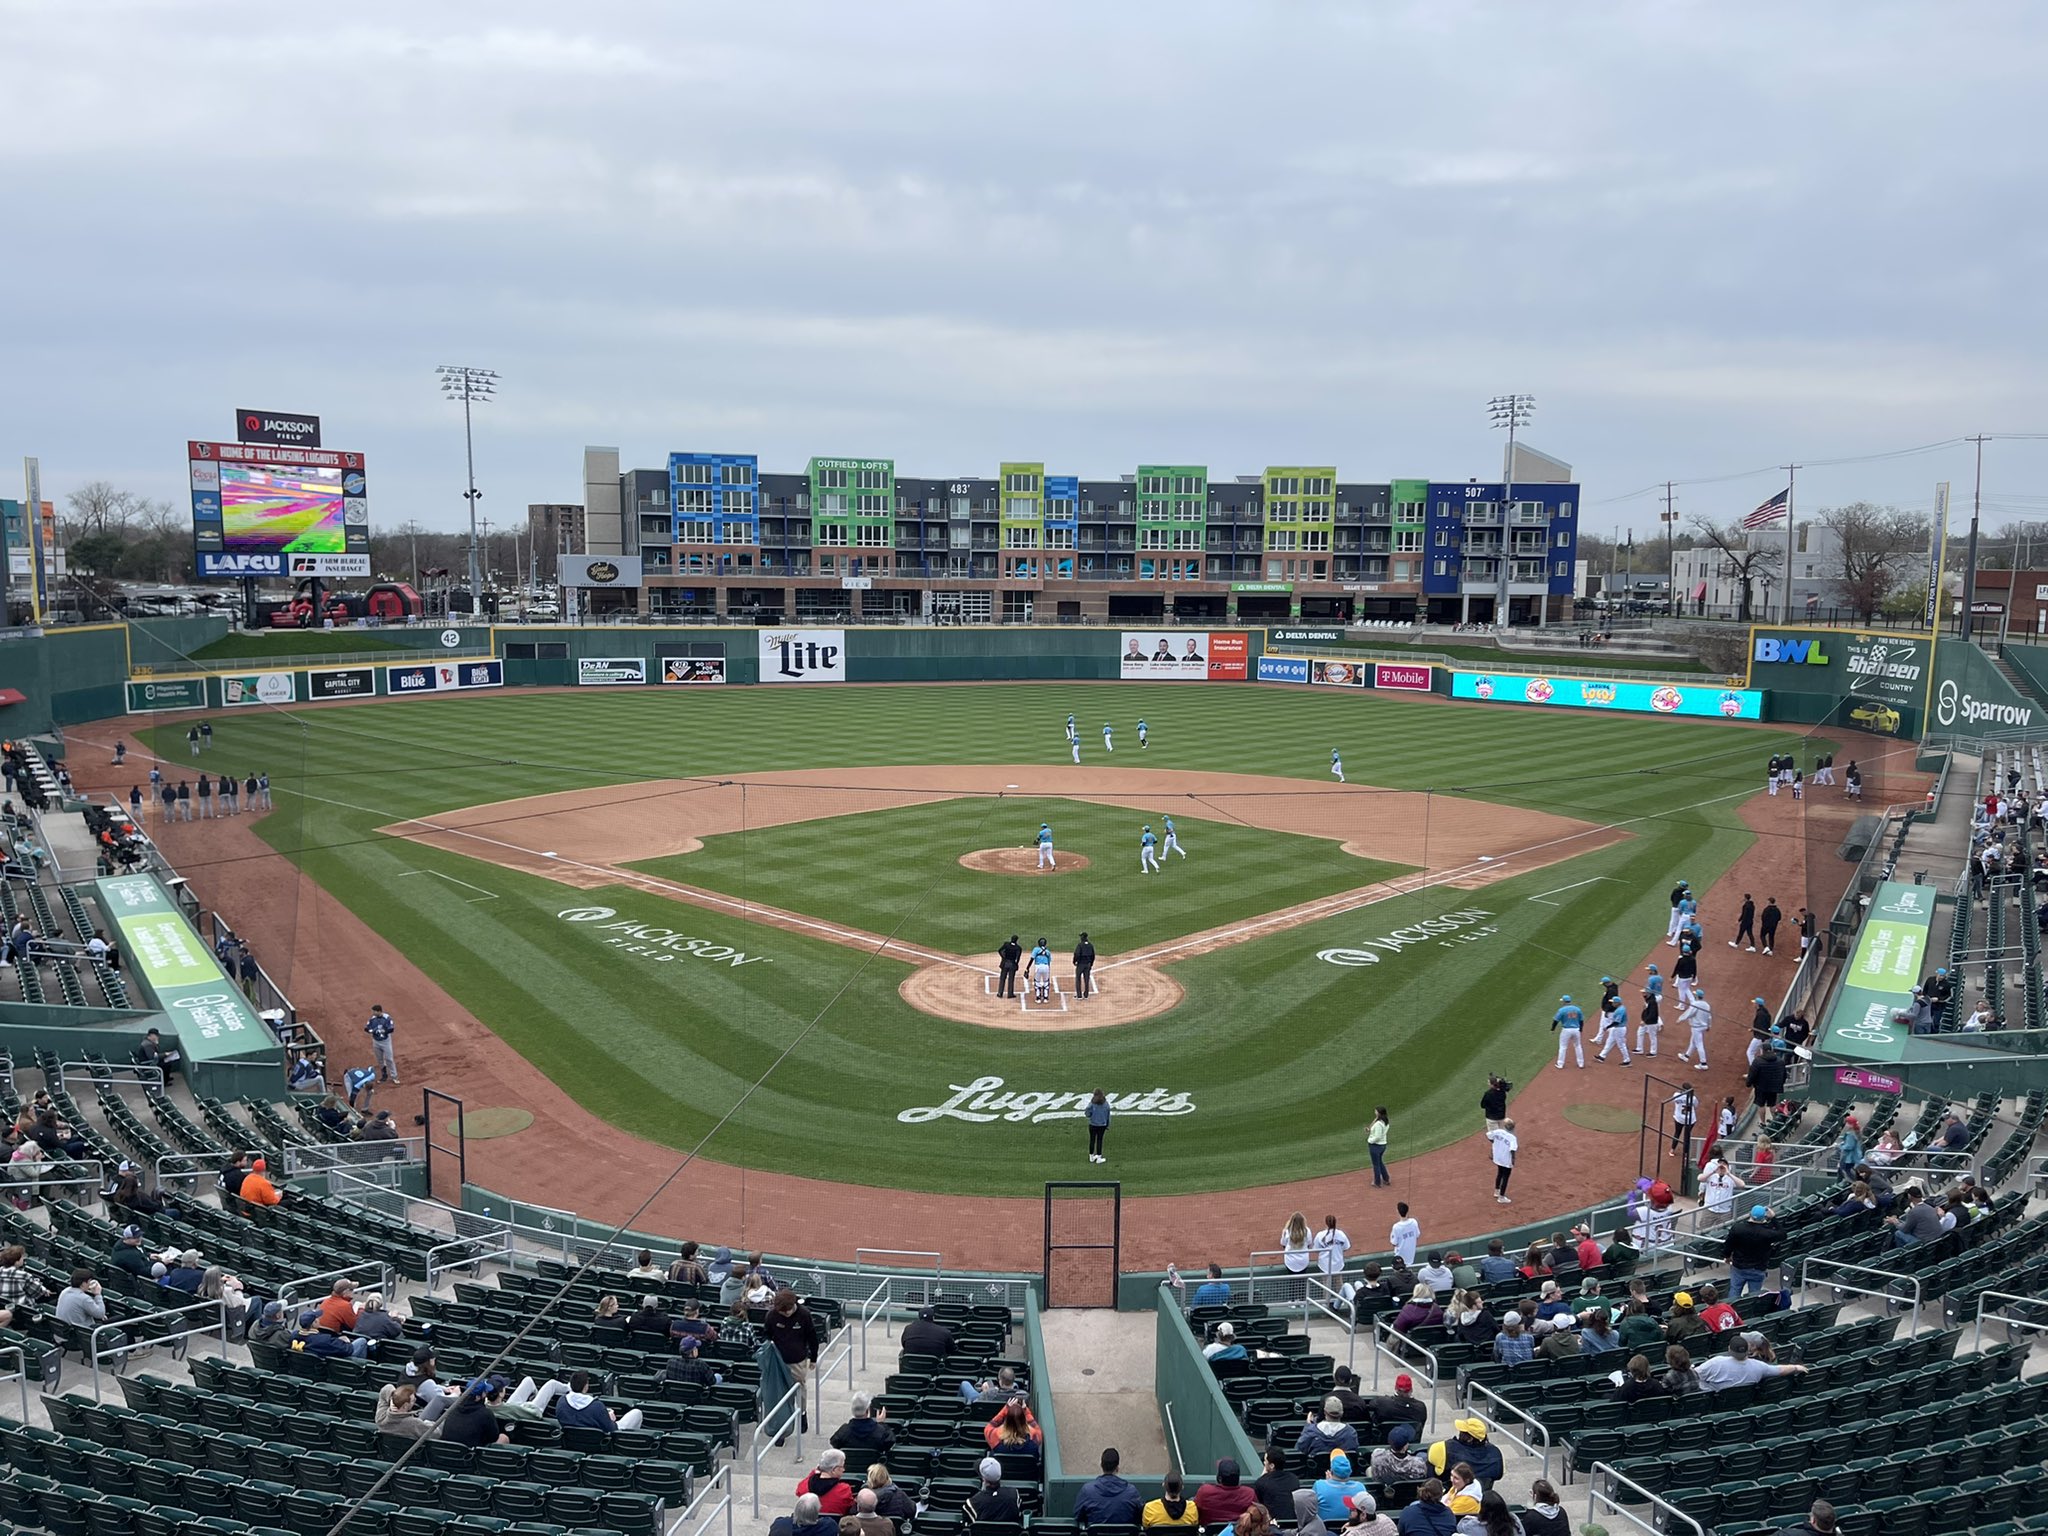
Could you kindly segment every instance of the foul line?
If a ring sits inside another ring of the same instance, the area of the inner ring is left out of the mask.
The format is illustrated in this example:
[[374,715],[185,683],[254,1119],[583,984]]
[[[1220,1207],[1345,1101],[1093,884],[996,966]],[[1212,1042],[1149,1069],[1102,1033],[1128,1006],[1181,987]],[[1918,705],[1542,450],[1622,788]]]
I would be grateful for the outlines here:
[[405,878],[417,875],[427,875],[436,876],[456,885],[481,893],[474,897],[464,899],[466,904],[475,904],[482,901],[499,899],[498,895],[439,871],[428,869],[405,871],[396,878]]
[[1560,905],[1545,898],[1588,885],[1601,882],[1618,883],[1613,877],[1596,876],[1562,887],[1527,897],[1528,900],[1549,905]]

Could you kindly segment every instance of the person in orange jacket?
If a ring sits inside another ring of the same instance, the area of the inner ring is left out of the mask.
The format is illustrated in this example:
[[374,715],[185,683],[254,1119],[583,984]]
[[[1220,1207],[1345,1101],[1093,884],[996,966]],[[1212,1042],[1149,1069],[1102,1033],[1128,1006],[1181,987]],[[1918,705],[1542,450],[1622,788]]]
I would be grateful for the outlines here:
[[267,1161],[258,1157],[251,1164],[248,1172],[241,1183],[240,1198],[246,1203],[258,1206],[275,1206],[281,1204],[281,1196],[276,1187],[267,1177]]

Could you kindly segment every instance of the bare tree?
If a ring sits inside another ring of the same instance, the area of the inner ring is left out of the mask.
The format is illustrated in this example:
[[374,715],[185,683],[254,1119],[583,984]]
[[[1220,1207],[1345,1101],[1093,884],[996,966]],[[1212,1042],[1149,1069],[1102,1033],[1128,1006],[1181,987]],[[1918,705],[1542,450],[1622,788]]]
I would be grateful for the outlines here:
[[93,480],[66,497],[66,514],[61,523],[60,533],[67,546],[79,537],[125,530],[138,502],[134,495],[103,480]]
[[1928,549],[1930,529],[1926,518],[1896,507],[1857,502],[1820,510],[1815,520],[1834,537],[1838,547],[1831,581],[1837,601],[1853,610],[1867,624],[1883,606],[1886,598]]
[[1717,524],[1707,517],[1695,517],[1692,530],[1701,546],[1716,549],[1728,564],[1727,574],[1739,583],[1740,591],[1738,619],[1746,622],[1752,618],[1752,589],[1756,583],[1770,578],[1783,562],[1782,539],[1768,535],[1752,546],[1750,533],[1737,523]]

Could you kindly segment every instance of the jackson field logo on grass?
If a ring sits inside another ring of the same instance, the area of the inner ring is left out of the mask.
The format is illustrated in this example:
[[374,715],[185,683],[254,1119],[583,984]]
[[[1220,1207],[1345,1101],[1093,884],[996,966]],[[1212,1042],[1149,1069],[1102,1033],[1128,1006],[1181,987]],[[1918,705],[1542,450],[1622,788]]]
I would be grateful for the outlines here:
[[1463,909],[1440,915],[1363,942],[1362,948],[1340,947],[1320,950],[1317,957],[1328,963],[1348,967],[1359,967],[1377,964],[1383,953],[1396,954],[1415,945],[1433,943],[1440,947],[1477,942],[1498,932],[1497,925],[1475,926],[1496,915],[1486,909]]
[[616,909],[607,906],[591,905],[559,910],[558,919],[570,923],[599,925],[594,931],[606,935],[603,943],[662,964],[689,958],[725,963],[736,968],[751,963],[770,963],[770,957],[751,955],[711,940],[682,935],[675,930],[645,923],[629,918],[616,920]]
[[[941,1104],[902,1110],[896,1117],[900,1123],[922,1124],[948,1117],[973,1123],[1010,1122],[1040,1122],[1082,1118],[1092,1095],[1088,1092],[1002,1091],[1005,1079],[994,1075],[978,1077],[966,1085],[949,1084],[953,1094]],[[1188,1094],[1157,1088],[1145,1093],[1106,1094],[1111,1110],[1118,1115],[1168,1117],[1194,1113],[1196,1106]]]

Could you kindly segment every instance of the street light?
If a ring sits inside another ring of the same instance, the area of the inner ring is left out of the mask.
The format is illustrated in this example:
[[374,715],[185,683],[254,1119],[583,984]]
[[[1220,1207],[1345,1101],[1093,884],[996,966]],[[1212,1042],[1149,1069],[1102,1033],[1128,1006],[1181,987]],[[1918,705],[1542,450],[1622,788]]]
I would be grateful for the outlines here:
[[471,407],[473,403],[485,403],[494,398],[499,376],[495,371],[461,366],[443,365],[436,368],[444,397],[460,400],[464,413],[467,489],[465,495],[469,510],[469,582],[472,620],[480,618],[482,613],[477,523],[477,502],[481,494],[475,484]]
[[[1511,537],[1512,475],[1514,446],[1518,429],[1528,423],[1533,416],[1534,396],[1526,394],[1511,394],[1493,397],[1487,404],[1491,425],[1494,429],[1505,429],[1508,434],[1504,458],[1499,593],[1495,624],[1504,629],[1508,622],[1509,603],[1508,595],[1509,547]],[[1542,600],[1543,611],[1547,613],[1547,579]],[[1547,567],[1548,555],[1546,538],[1545,562]]]

